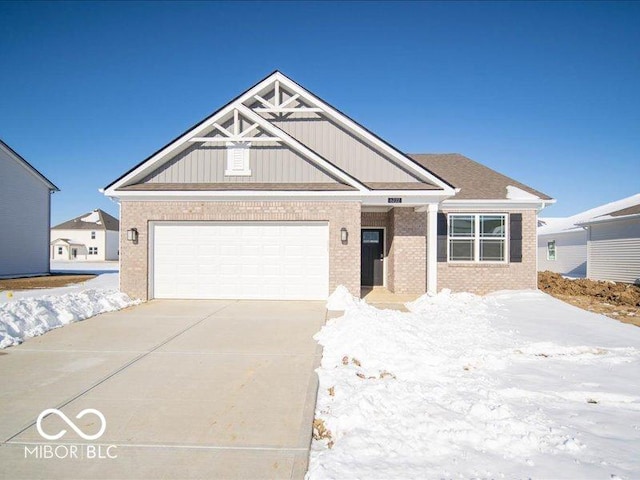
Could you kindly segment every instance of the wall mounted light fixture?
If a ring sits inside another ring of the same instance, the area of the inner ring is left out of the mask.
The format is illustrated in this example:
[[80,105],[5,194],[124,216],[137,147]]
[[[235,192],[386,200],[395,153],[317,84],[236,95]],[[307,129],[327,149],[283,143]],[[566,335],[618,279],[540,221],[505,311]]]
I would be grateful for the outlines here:
[[340,231],[341,235],[341,241],[343,244],[347,244],[348,240],[348,233],[347,229],[343,227]]
[[136,228],[132,228],[127,230],[127,240],[136,244],[138,243],[138,232]]

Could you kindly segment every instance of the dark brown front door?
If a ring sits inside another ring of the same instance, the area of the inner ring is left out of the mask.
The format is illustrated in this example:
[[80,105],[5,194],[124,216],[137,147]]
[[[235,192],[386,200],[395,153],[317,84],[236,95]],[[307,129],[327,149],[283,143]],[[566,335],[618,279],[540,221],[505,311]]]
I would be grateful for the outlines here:
[[384,229],[363,229],[361,236],[361,285],[366,286],[379,286],[383,285],[383,269],[384,247]]

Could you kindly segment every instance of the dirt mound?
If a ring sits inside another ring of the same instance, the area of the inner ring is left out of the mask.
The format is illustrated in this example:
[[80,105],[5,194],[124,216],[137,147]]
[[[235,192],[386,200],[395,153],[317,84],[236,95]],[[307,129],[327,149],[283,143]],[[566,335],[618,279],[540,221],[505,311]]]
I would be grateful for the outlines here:
[[613,305],[636,307],[640,306],[640,286],[619,283],[581,279],[569,280],[556,273],[546,271],[538,273],[538,286],[540,290],[555,296],[588,296]]

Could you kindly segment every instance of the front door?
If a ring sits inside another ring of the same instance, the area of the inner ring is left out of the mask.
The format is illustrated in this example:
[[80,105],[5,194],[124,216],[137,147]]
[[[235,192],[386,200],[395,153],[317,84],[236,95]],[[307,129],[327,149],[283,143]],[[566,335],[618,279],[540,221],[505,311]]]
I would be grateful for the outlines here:
[[74,248],[72,250],[72,258],[75,259],[77,258],[77,250],[78,249]]
[[383,285],[384,232],[384,229],[363,229],[361,235],[361,285],[366,286],[379,286]]

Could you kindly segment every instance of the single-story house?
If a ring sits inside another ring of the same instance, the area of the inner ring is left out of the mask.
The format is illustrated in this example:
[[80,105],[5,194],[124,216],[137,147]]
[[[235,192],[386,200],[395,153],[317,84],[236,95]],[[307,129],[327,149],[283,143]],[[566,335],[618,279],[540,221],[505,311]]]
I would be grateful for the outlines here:
[[277,70],[147,158],[101,191],[120,203],[121,239],[121,289],[134,298],[170,298],[324,299],[339,285],[345,285],[353,295],[360,295],[361,286],[386,286],[391,292],[419,294],[444,288],[481,293],[502,289],[537,288],[536,235],[537,211],[553,201],[550,197],[458,154],[405,154]]
[[619,282],[640,284],[640,197],[632,205],[605,215],[601,215],[579,224],[587,230],[587,278],[595,280],[606,280]]
[[7,144],[0,140],[0,276],[5,277],[37,275],[49,272],[49,237],[51,202],[51,194],[60,190]]
[[118,260],[119,248],[119,220],[100,209],[96,209],[55,226],[51,230],[51,260],[77,261],[113,261]]
[[632,196],[593,208],[568,217],[558,218],[540,218],[538,225],[538,271],[550,271],[573,277],[586,277],[588,273],[588,247],[589,233],[584,224],[590,220],[611,215],[615,212],[629,208],[640,203],[640,193]]

